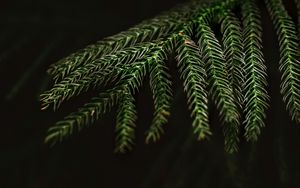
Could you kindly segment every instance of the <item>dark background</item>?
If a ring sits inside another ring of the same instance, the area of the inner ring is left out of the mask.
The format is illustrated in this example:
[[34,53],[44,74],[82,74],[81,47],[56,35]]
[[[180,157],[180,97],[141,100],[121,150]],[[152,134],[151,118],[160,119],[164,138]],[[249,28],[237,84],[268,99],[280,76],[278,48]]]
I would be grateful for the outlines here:
[[[221,187],[299,187],[300,169],[300,136],[299,127],[290,121],[279,94],[278,45],[268,16],[262,2],[259,2],[263,14],[264,42],[264,52],[268,69],[269,92],[272,98],[266,125],[258,142],[253,144],[241,141],[239,154],[230,155],[225,153],[223,147],[222,129],[214,109],[211,109],[211,119],[214,136],[207,142],[196,142],[191,132],[191,121],[185,100],[185,96],[173,62],[171,69],[174,82],[174,101],[171,117],[164,136],[157,144],[144,145],[144,132],[149,125],[152,111],[152,101],[147,83],[136,97],[139,114],[136,145],[133,151],[122,155],[113,153],[114,145],[114,130],[115,112],[110,113],[94,125],[53,148],[43,144],[47,128],[77,107],[85,99],[80,97],[63,105],[62,109],[55,113],[50,110],[40,112],[39,94],[50,86],[51,82],[46,72],[48,66],[77,49],[81,48],[106,36],[114,34],[170,8],[185,0],[128,0],[124,1],[108,0],[86,0],[82,1],[60,0],[1,0],[0,7],[0,123],[0,188],[27,187],[32,188],[101,187],[133,187],[150,188]],[[296,18],[295,6],[292,1],[285,0],[286,6],[292,16]]]

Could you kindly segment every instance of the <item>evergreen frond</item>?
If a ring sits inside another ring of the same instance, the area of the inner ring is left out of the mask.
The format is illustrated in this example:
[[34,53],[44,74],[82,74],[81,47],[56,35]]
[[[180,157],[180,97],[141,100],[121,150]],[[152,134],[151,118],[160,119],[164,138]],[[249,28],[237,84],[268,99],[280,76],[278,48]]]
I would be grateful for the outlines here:
[[225,148],[228,152],[233,152],[237,150],[237,145],[239,140],[238,136],[239,132],[239,123],[240,115],[236,104],[233,90],[228,80],[228,75],[226,63],[223,51],[220,44],[212,30],[207,24],[205,20],[199,19],[197,25],[197,36],[201,51],[203,60],[206,66],[205,68],[207,73],[208,81],[209,94],[212,98],[219,112],[222,122],[224,122]]
[[146,62],[140,63],[135,63],[135,67],[126,74],[116,87],[106,92],[102,93],[97,97],[92,98],[91,102],[87,103],[81,108],[76,112],[72,113],[64,118],[64,120],[57,122],[53,127],[49,128],[47,136],[44,142],[54,144],[59,141],[61,141],[66,137],[70,136],[76,129],[78,133],[85,125],[93,124],[92,123],[100,118],[100,116],[111,110],[112,107],[122,101],[120,99],[124,91],[129,91],[132,93],[140,87],[143,79],[146,74]]
[[222,40],[226,62],[228,69],[228,77],[231,85],[232,85],[234,93],[238,102],[237,103],[241,110],[244,100],[242,89],[244,82],[244,78],[245,74],[244,69],[245,64],[244,60],[244,56],[243,41],[241,24],[239,20],[233,13],[229,12],[225,12],[220,21],[221,23],[221,32],[223,36]]
[[101,94],[97,97],[93,97],[90,102],[87,103],[76,112],[74,112],[64,118],[64,120],[58,122],[53,126],[48,129],[47,137],[45,138],[45,142],[53,145],[57,143],[57,142],[61,142],[64,138],[68,137],[76,132],[78,132],[86,125],[92,124],[96,120],[103,114],[110,111],[113,106],[118,102],[123,91],[123,87],[119,87]]
[[243,33],[244,37],[245,59],[245,67],[246,79],[244,87],[245,103],[244,114],[245,112],[245,136],[248,141],[256,141],[261,131],[261,128],[264,127],[265,112],[268,107],[268,94],[266,89],[267,83],[266,76],[267,78],[266,67],[264,61],[262,49],[262,37],[261,18],[260,13],[258,9],[252,0],[247,0],[242,4],[243,24],[244,28]]
[[184,83],[184,91],[186,92],[188,101],[189,108],[191,111],[191,115],[193,119],[193,128],[198,140],[202,140],[211,135],[208,120],[208,102],[206,88],[207,88],[206,79],[206,73],[204,67],[204,62],[201,60],[199,47],[185,33],[191,34],[186,30],[179,34],[182,35],[177,49],[177,57],[178,65],[180,76]]
[[296,28],[295,24],[290,16],[289,16],[282,3],[281,0],[265,0],[266,5],[274,25],[278,38],[279,45],[280,51],[280,64],[279,68],[282,74],[281,79],[281,94],[283,95],[283,99],[286,104],[286,108],[294,121],[298,124],[300,124],[300,52],[299,41],[296,32]]
[[[125,47],[137,44],[138,43],[158,39],[162,37],[168,36],[172,31],[176,31],[184,21],[192,15],[196,13],[202,5],[198,2],[192,1],[191,3],[178,7],[152,19],[143,22],[127,30],[115,35],[111,36],[99,41],[95,44],[90,45],[85,48],[78,51],[74,53],[54,64],[48,69],[48,73],[54,76],[54,79],[56,82],[62,79],[74,70],[82,65],[91,62],[100,57],[107,54],[112,54],[117,51]],[[207,0],[202,0],[203,3]]]
[[116,126],[115,133],[116,131],[116,143],[115,152],[122,153],[132,149],[133,144],[134,146],[135,132],[135,126],[136,128],[135,122],[137,118],[137,114],[135,104],[134,105],[135,100],[132,94],[127,90],[125,90],[121,99],[122,102],[119,103],[117,115]]
[[54,109],[57,109],[63,101],[67,100],[74,96],[78,95],[87,90],[92,86],[97,86],[97,85],[110,82],[116,79],[120,74],[124,73],[126,65],[144,57],[146,53],[150,51],[155,44],[151,43],[144,43],[134,47],[129,47],[112,55],[107,55],[92,62],[88,64],[82,66],[77,69],[71,73],[65,78],[61,81],[54,84],[53,88],[48,91],[44,92],[41,96],[41,100],[45,109],[52,104]]
[[[166,61],[171,54],[175,56],[180,77],[183,81],[184,91],[187,97],[188,107],[191,113],[193,131],[199,141],[212,135],[209,124],[208,98],[212,100],[220,117],[222,123],[225,143],[225,150],[231,153],[238,150],[240,125],[243,121],[245,130],[244,136],[247,141],[256,141],[261,132],[266,116],[269,100],[267,89],[267,70],[263,54],[261,17],[260,12],[254,0],[192,0],[191,2],[176,8],[150,20],[145,21],[121,33],[108,37],[72,54],[51,66],[48,71],[52,75],[55,82],[52,88],[41,95],[42,109],[52,106],[55,110],[65,101],[90,90],[99,93],[75,112],[70,114],[49,129],[45,142],[54,144],[98,120],[105,113],[111,110],[112,106],[117,106],[116,137],[116,152],[125,152],[133,148],[135,135],[135,123],[137,116],[134,96],[142,85],[145,77],[149,76],[150,88],[152,93],[154,110],[152,122],[146,133],[146,143],[154,142],[160,139],[170,116],[172,97],[172,84],[168,65]],[[280,0],[265,0],[270,15],[278,37],[280,50],[281,92],[288,111],[294,121],[300,124],[300,47],[296,29],[296,25],[288,14]],[[220,33],[213,31],[220,26]],[[296,1],[299,13],[300,3]],[[236,11],[241,9],[241,17]]]
[[149,129],[147,130],[146,135],[146,143],[152,142],[156,142],[164,132],[163,126],[167,123],[170,112],[171,102],[172,98],[172,94],[170,76],[168,72],[168,69],[165,64],[166,56],[163,52],[159,52],[156,59],[150,66],[150,87],[153,95],[154,105],[154,110],[153,119]]

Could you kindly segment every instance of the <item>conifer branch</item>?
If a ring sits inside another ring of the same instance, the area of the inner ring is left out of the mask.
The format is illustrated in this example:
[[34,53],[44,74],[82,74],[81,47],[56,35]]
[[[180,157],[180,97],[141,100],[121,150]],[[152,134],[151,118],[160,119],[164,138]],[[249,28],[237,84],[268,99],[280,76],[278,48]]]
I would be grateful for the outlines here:
[[244,55],[242,31],[241,24],[238,18],[233,13],[229,12],[225,12],[220,21],[221,25],[221,32],[223,36],[222,41],[224,48],[224,53],[226,62],[228,69],[228,76],[230,83],[232,87],[237,100],[237,104],[241,110],[244,100],[242,89],[244,82],[244,78],[245,74],[244,69],[245,64],[244,59]]
[[141,59],[146,53],[150,51],[155,44],[153,43],[143,43],[135,47],[129,47],[112,55],[107,55],[88,64],[82,66],[77,69],[71,73],[61,81],[57,83],[55,83],[52,89],[43,93],[41,96],[41,100],[45,109],[52,104],[55,111],[60,106],[62,102],[69,99],[74,96],[78,95],[87,90],[92,86],[96,86],[105,82],[106,84],[115,80],[122,71],[126,65],[131,63],[138,59]]
[[104,93],[102,93],[97,97],[93,97],[90,102],[86,104],[76,112],[72,113],[64,118],[64,120],[58,122],[53,126],[48,129],[47,137],[45,138],[45,142],[53,145],[57,143],[57,142],[61,142],[64,138],[68,137],[74,133],[75,131],[78,132],[86,125],[92,124],[96,120],[103,114],[111,110],[111,109],[118,101],[122,93],[123,89],[122,87],[118,87]]
[[172,98],[172,94],[170,77],[167,66],[165,64],[165,60],[167,59],[166,55],[163,50],[162,52],[158,52],[154,62],[150,66],[150,87],[153,95],[154,105],[154,110],[153,119],[149,129],[147,130],[146,135],[146,144],[152,141],[155,142],[160,139],[160,137],[164,132],[163,126],[167,123],[170,112],[171,102]]
[[116,126],[115,133],[116,131],[116,143],[115,152],[122,153],[132,149],[133,144],[134,146],[135,133],[135,129],[136,125],[135,122],[137,118],[137,114],[135,104],[134,105],[135,100],[131,93],[127,90],[125,90],[121,99],[122,102],[119,103],[117,115]]
[[244,123],[245,125],[245,136],[248,141],[256,141],[261,131],[261,128],[264,127],[265,112],[268,107],[268,94],[266,90],[267,83],[266,76],[267,78],[266,67],[264,61],[262,49],[262,37],[261,18],[260,13],[258,9],[252,0],[246,0],[242,6],[242,15],[244,29],[243,31],[244,39],[243,43],[245,48],[245,63],[246,81],[243,89],[245,97],[245,109],[244,107],[245,119]]
[[91,102],[87,103],[81,108],[76,112],[72,113],[64,118],[64,120],[57,122],[53,127],[49,128],[47,137],[44,142],[54,144],[59,141],[61,141],[66,137],[72,134],[76,129],[78,133],[83,127],[83,126],[88,125],[93,123],[100,118],[100,116],[110,111],[112,107],[119,103],[121,97],[124,92],[130,90],[131,94],[140,87],[142,83],[142,80],[146,74],[146,65],[146,62],[136,63],[134,69],[129,72],[123,78],[116,87],[100,94],[99,96],[91,99]]
[[207,88],[206,79],[206,73],[204,67],[204,62],[201,60],[199,47],[187,36],[193,34],[188,31],[190,30],[185,30],[180,33],[181,35],[177,50],[177,58],[179,71],[181,79],[184,81],[184,91],[186,92],[188,101],[189,108],[191,111],[191,115],[193,119],[193,128],[198,140],[202,140],[211,135],[208,120],[208,102],[206,88]]
[[238,136],[239,132],[239,123],[240,115],[234,99],[234,95],[233,90],[228,80],[228,75],[226,63],[224,55],[219,42],[216,38],[212,30],[205,21],[206,20],[198,19],[197,32],[198,43],[201,48],[202,58],[206,66],[206,70],[208,78],[209,87],[209,94],[212,98],[219,112],[222,122],[224,122],[225,148],[228,152],[233,152],[237,150],[237,144],[239,140]]
[[300,60],[300,54],[299,41],[296,33],[296,27],[291,17],[289,16],[282,3],[281,0],[265,0],[266,5],[272,20],[275,29],[277,34],[280,50],[280,64],[279,68],[282,74],[281,79],[281,94],[283,95],[283,99],[286,104],[286,107],[290,115],[294,121],[298,124],[300,124]]
[[[74,70],[83,64],[86,64],[102,56],[107,54],[111,54],[125,47],[129,46],[134,45],[141,42],[153,40],[169,35],[171,31],[176,31],[181,24],[185,22],[187,18],[194,14],[197,14],[198,10],[202,7],[202,4],[197,1],[193,1],[188,4],[178,7],[152,19],[143,22],[131,28],[126,31],[120,33],[106,38],[98,42],[76,52],[54,64],[49,68],[48,73],[54,76],[54,79],[56,82],[62,79]],[[206,0],[202,0],[203,4]]]
[[[175,55],[179,72],[187,98],[188,107],[191,112],[193,130],[198,140],[206,139],[212,134],[209,124],[208,98],[210,97],[217,109],[222,123],[225,140],[225,150],[231,153],[238,150],[240,126],[242,121],[245,126],[245,137],[247,141],[256,141],[264,124],[269,101],[267,90],[267,76],[262,49],[262,31],[259,11],[254,0],[212,0],[206,4],[201,4],[206,1],[195,0],[184,6],[180,6],[153,19],[145,21],[125,31],[107,38],[74,53],[51,66],[49,72],[53,76],[55,83],[52,89],[44,92],[41,96],[43,110],[52,105],[55,110],[65,101],[91,89],[100,94],[93,98],[76,112],[70,114],[49,129],[45,142],[53,144],[61,141],[75,132],[79,132],[83,127],[91,124],[97,120],[114,106],[118,106],[116,128],[116,152],[125,152],[133,148],[135,135],[135,122],[137,118],[134,95],[142,85],[145,77],[149,75],[150,88],[152,93],[154,109],[152,122],[146,133],[146,143],[153,142],[159,140],[170,115],[172,98],[172,86],[169,70],[165,60],[171,55]],[[296,26],[282,4],[281,0],[265,0],[270,15],[278,37],[280,49],[281,94],[292,119],[300,124],[300,62],[299,39],[297,35]],[[212,28],[217,23],[221,26],[221,41],[219,41]],[[241,24],[235,12],[241,8]],[[242,113],[246,114],[244,121],[242,119]],[[296,0],[299,12],[299,4]],[[104,89],[100,93],[99,88]]]

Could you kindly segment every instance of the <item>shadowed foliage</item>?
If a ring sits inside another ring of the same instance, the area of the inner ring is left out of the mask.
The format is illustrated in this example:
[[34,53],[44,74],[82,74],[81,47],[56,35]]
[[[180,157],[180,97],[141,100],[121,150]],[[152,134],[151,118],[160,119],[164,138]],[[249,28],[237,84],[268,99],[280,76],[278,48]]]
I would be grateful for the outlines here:
[[[261,16],[260,12],[254,0],[217,0],[207,1],[195,0],[183,5],[179,6],[159,16],[141,23],[121,33],[108,37],[70,55],[51,65],[48,71],[53,78],[54,84],[52,88],[41,95],[42,110],[52,106],[55,110],[59,108],[63,102],[90,90],[99,93],[75,112],[70,114],[49,129],[45,142],[54,144],[79,131],[85,126],[89,125],[116,106],[117,110],[116,133],[116,152],[125,152],[131,149],[134,143],[137,114],[135,104],[135,95],[145,80],[149,80],[154,105],[153,119],[149,128],[146,132],[146,143],[155,142],[162,136],[170,114],[172,99],[172,83],[167,62],[170,58],[174,57],[187,99],[188,106],[193,120],[192,129],[198,140],[203,140],[213,134],[209,125],[209,102],[216,107],[222,124],[225,143],[225,150],[230,153],[238,151],[241,131],[247,141],[256,141],[261,133],[269,103],[269,96],[267,90],[267,68],[263,54]],[[296,123],[300,123],[300,60],[299,42],[296,25],[288,14],[280,0],[264,0],[278,37],[280,56],[279,69],[281,73],[281,94],[291,117]]]

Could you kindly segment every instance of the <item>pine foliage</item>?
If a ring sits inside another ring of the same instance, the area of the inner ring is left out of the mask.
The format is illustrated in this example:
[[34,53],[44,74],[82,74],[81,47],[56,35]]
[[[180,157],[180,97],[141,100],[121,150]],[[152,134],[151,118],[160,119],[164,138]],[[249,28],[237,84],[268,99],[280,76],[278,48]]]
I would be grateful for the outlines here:
[[222,122],[224,123],[225,149],[231,152],[235,151],[237,147],[239,128],[239,114],[238,109],[236,105],[235,100],[233,89],[228,79],[229,75],[227,69],[227,67],[224,54],[221,48],[221,46],[214,33],[207,23],[203,19],[199,19],[197,26],[197,35],[199,39],[198,43],[201,47],[201,51],[203,54],[203,60],[206,66],[209,87],[208,89],[209,93],[219,112]]
[[131,46],[144,41],[148,41],[157,39],[166,36],[171,32],[175,31],[182,24],[192,15],[198,10],[200,5],[197,1],[195,1],[181,7],[176,7],[172,10],[154,18],[150,20],[147,20],[125,31],[110,37],[108,37],[100,41],[95,44],[90,45],[83,49],[76,52],[54,64],[48,69],[48,73],[54,76],[54,80],[58,81],[66,76],[81,65],[86,64],[104,55],[108,54],[112,54],[117,51],[127,46]]
[[203,139],[212,134],[209,128],[208,115],[208,111],[207,84],[206,85],[207,76],[204,67],[204,62],[202,61],[199,47],[184,33],[189,31],[180,32],[182,36],[179,42],[177,51],[178,55],[177,58],[179,70],[181,78],[184,82],[184,90],[187,94],[187,96],[189,107],[193,121],[194,132],[199,140]]
[[166,61],[167,57],[164,51],[159,51],[155,60],[150,66],[150,86],[153,96],[154,104],[154,108],[153,119],[149,129],[146,134],[146,143],[153,142],[157,141],[164,132],[163,126],[167,123],[170,112],[172,97],[172,93],[170,76],[168,72],[168,69],[166,65]]
[[265,112],[268,107],[268,94],[266,88],[267,84],[266,77],[267,75],[266,70],[266,66],[264,63],[262,48],[262,37],[261,18],[260,13],[253,1],[246,0],[242,6],[243,20],[243,24],[244,28],[243,32],[244,38],[243,42],[245,51],[245,82],[244,86],[245,104],[244,110],[245,116],[245,136],[247,140],[256,141],[261,131],[261,128],[264,127]]
[[127,151],[128,150],[132,149],[132,145],[134,144],[135,132],[134,133],[135,127],[135,122],[137,118],[136,112],[136,108],[134,102],[135,101],[133,95],[127,90],[125,90],[121,99],[123,101],[119,103],[119,105],[117,114],[116,129],[116,146],[115,151],[123,153]]
[[286,107],[290,114],[293,120],[300,124],[300,55],[299,40],[297,36],[296,27],[291,17],[290,17],[282,4],[281,0],[265,0],[266,5],[269,12],[278,37],[279,46],[280,50],[280,66],[279,68],[282,74],[281,79],[281,94],[283,95],[283,99],[286,104]]
[[220,21],[221,26],[222,40],[224,51],[225,58],[227,63],[228,77],[231,85],[238,100],[237,105],[243,105],[243,97],[242,86],[244,82],[244,73],[245,75],[244,68],[245,64],[244,59],[243,43],[242,30],[241,23],[234,13],[229,12],[225,12]]
[[[134,147],[135,131],[137,116],[135,96],[140,87],[144,84],[145,77],[149,77],[149,83],[153,98],[153,118],[146,133],[145,143],[157,142],[165,131],[171,111],[173,91],[168,61],[174,55],[187,100],[188,107],[191,113],[193,132],[198,140],[206,139],[213,135],[209,125],[209,100],[216,108],[223,126],[225,145],[225,150],[231,153],[237,151],[242,131],[247,141],[256,141],[263,128],[269,101],[267,89],[267,69],[263,54],[261,18],[260,12],[254,0],[241,1],[237,0],[194,0],[189,3],[179,6],[152,19],[146,21],[118,34],[108,37],[70,55],[50,66],[48,73],[53,76],[54,83],[53,87],[41,95],[42,109],[46,109],[52,106],[54,110],[58,109],[65,101],[91,90],[98,94],[80,108],[49,128],[45,142],[52,144],[59,142],[85,127],[92,124],[116,105],[117,111],[115,134],[116,152],[126,152]],[[288,111],[295,122],[300,123],[300,82],[299,42],[296,25],[288,14],[280,0],[264,0],[278,37],[280,56],[279,69],[282,75],[281,82],[281,92]],[[220,26],[220,32],[217,31],[215,26]],[[300,2],[296,1],[299,10]]]

